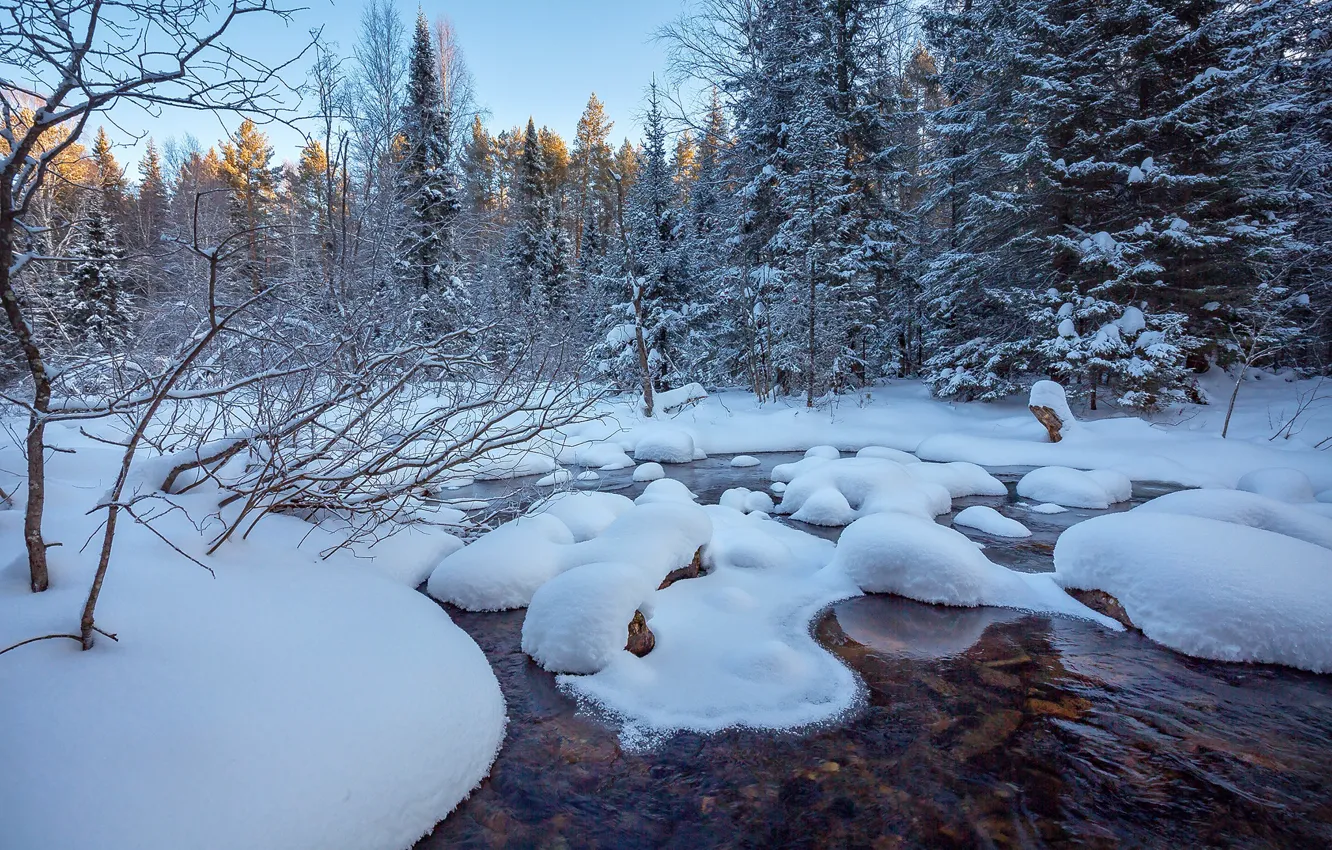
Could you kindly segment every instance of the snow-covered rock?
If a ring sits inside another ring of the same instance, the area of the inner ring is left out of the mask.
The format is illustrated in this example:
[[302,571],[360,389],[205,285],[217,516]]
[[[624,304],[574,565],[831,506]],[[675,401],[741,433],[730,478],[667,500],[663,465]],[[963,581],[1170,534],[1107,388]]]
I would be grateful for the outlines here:
[[771,513],[774,508],[774,504],[771,498],[767,494],[760,491],[752,491],[746,488],[733,488],[724,492],[718,503],[743,513],[757,512]]
[[1265,529],[1215,519],[1148,510],[1143,506],[1127,513],[1107,515],[1075,525],[1062,534],[1055,549],[1056,579],[1066,588],[1104,591],[1118,600],[1134,624],[1153,640],[1187,655],[1223,661],[1277,663],[1323,673],[1332,672],[1332,550]]
[[632,477],[634,482],[649,482],[658,480],[664,478],[665,474],[663,467],[659,463],[653,462],[648,462],[639,465],[635,469]]
[[[818,525],[838,526],[848,524],[861,516],[888,511],[900,511],[927,518],[946,512],[952,507],[948,489],[935,481],[921,480],[927,476],[913,471],[933,464],[912,464],[904,466],[893,461],[875,458],[846,458],[835,460],[810,459],[798,462],[796,474],[785,491],[777,512],[791,515],[793,519]],[[934,473],[941,476],[966,475],[965,471],[953,470]]]
[[540,479],[536,482],[537,486],[543,487],[554,486],[568,483],[573,480],[573,474],[569,469],[561,468],[550,474]]
[[591,482],[600,480],[600,476],[597,472],[590,470],[586,470],[576,475],[576,480],[583,482]]
[[574,446],[571,453],[572,457],[566,461],[580,466],[597,468],[606,471],[611,471],[626,468],[633,465],[633,461],[625,452],[621,446],[615,443],[595,441]]
[[644,429],[639,435],[634,450],[634,460],[639,462],[648,461],[663,463],[687,463],[707,457],[697,450],[693,436],[683,429],[666,425],[658,425]]
[[892,448],[880,446],[867,446],[857,452],[856,457],[876,458],[892,460],[902,464],[919,463],[920,459],[911,453]]
[[1114,503],[1125,501],[1131,498],[1132,484],[1126,476],[1110,470],[1098,470],[1084,471],[1066,467],[1050,466],[1031,471],[1020,480],[1017,486],[1017,494],[1042,502],[1050,502],[1065,506],[1098,509],[1105,509]]
[[582,542],[598,536],[622,514],[634,507],[634,502],[628,498],[614,493],[569,491],[556,494],[538,503],[529,510],[530,515],[546,515],[559,519],[571,532],[573,542]]
[[1265,530],[1302,540],[1332,550],[1332,519],[1312,512],[1301,505],[1295,505],[1259,494],[1238,490],[1218,490],[1186,490],[1163,495],[1135,508],[1133,514],[1157,513],[1203,517]]
[[504,524],[443,559],[428,579],[427,591],[433,597],[471,611],[495,611],[526,607],[537,589],[564,569],[565,548],[574,542],[574,536],[567,525],[553,514],[540,514],[520,518]]
[[635,501],[638,505],[655,502],[672,501],[691,503],[696,500],[696,496],[682,483],[674,479],[662,478],[650,483]]
[[737,455],[730,461],[730,466],[734,468],[746,468],[759,466],[761,462],[758,458],[748,455]]
[[927,519],[900,513],[867,516],[850,525],[842,534],[830,569],[841,570],[866,592],[891,593],[924,602],[965,607],[991,605],[1069,614],[1109,624],[1108,619],[1091,611],[1062,592],[1048,574],[1019,573],[993,563],[965,535]]
[[805,458],[820,458],[832,460],[838,459],[841,455],[840,450],[833,446],[827,445],[817,445],[808,449],[804,454]]
[[992,507],[976,505],[963,509],[953,519],[953,525],[972,528],[995,536],[1013,538],[1025,538],[1031,536],[1031,532],[1022,523],[1001,514]]
[[1043,503],[1034,505],[1025,505],[1032,513],[1049,515],[1066,513],[1069,509],[1061,505],[1052,503]]
[[976,464],[964,462],[938,463],[918,463],[904,465],[906,472],[918,480],[939,484],[947,490],[952,498],[962,498],[972,496],[1007,496],[1008,491],[1005,485]]
[[522,650],[545,669],[553,672],[587,674],[602,670],[618,654],[624,652],[628,637],[628,626],[636,611],[651,615],[651,599],[657,587],[644,571],[631,564],[595,562],[573,568],[544,584],[533,596],[522,626]]
[[1306,474],[1297,469],[1277,467],[1254,470],[1242,476],[1235,487],[1239,490],[1258,494],[1289,503],[1308,503],[1316,501],[1313,485]]

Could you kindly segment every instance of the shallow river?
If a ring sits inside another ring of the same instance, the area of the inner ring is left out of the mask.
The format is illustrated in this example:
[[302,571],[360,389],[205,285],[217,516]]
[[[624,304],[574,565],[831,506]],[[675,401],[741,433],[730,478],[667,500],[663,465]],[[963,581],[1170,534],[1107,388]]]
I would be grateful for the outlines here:
[[[836,604],[813,625],[819,642],[857,671],[868,687],[867,705],[833,725],[791,734],[737,730],[711,735],[680,733],[648,751],[622,751],[616,728],[581,710],[519,648],[523,611],[476,615],[445,606],[486,652],[503,687],[510,717],[507,738],[488,780],[416,849],[467,847],[832,847],[841,848],[1065,846],[1122,847],[1198,846],[1311,848],[1332,846],[1332,679],[1282,668],[1202,662],[1174,654],[1134,632],[1115,634],[1084,621],[991,609],[956,609],[875,595]],[[955,499],[955,511],[970,504],[990,504],[1030,526],[1034,537],[1015,543],[969,531],[993,561],[1027,571],[1051,570],[1053,543],[1062,527],[1100,512],[1033,515],[1008,498]],[[711,504],[730,486],[766,489],[770,467],[801,455],[765,455],[759,468],[731,469],[728,456],[666,470]],[[588,486],[637,495],[623,470]],[[484,495],[513,489],[509,482],[468,487],[457,495]],[[1171,488],[1138,485],[1135,503]],[[993,473],[1012,483],[1021,471],[998,469]]]

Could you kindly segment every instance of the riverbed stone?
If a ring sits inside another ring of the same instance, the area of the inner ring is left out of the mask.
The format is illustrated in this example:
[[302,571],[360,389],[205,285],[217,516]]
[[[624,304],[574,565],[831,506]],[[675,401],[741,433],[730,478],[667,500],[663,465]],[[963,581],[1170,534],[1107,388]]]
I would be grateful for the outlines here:
[[649,628],[641,611],[636,611],[628,626],[628,640],[625,649],[637,657],[643,657],[650,653],[655,646],[655,637]]

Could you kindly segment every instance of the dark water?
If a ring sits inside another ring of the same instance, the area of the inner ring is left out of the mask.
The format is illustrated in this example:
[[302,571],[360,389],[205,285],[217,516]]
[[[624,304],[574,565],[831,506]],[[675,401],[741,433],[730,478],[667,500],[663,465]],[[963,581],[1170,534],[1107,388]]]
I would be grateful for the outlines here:
[[[951,609],[890,597],[863,597],[835,605],[813,627],[821,643],[859,673],[868,686],[868,705],[833,726],[791,734],[735,730],[713,735],[680,733],[647,752],[623,752],[613,728],[583,713],[518,649],[523,612],[476,615],[449,608],[452,618],[472,635],[490,658],[508,701],[510,722],[506,741],[489,779],[416,849],[455,847],[864,847],[1332,847],[1332,679],[1280,668],[1203,662],[1176,655],[1133,633],[1115,634],[1085,622],[993,609]],[[993,560],[1024,570],[1051,570],[1050,550],[1059,530],[1095,511],[1039,517],[1011,504],[1012,498],[956,500],[993,505],[1033,527],[1033,538],[1010,543],[976,534]],[[727,486],[761,487],[772,464],[792,458],[767,458],[759,470],[731,470],[723,459],[667,470],[712,503]],[[1135,502],[1165,489],[1138,487]],[[599,483],[608,490],[625,484],[609,476]],[[1018,470],[999,470],[1001,477],[1015,481]]]

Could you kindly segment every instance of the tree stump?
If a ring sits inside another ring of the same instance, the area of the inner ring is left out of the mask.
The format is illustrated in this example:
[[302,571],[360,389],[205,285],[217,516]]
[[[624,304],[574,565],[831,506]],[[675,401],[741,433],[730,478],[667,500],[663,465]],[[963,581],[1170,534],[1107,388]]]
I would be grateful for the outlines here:
[[655,646],[655,637],[648,627],[645,619],[641,611],[636,611],[628,626],[628,640],[625,649],[639,658],[650,653]]
[[1029,409],[1037,419],[1046,429],[1053,444],[1062,441],[1062,431],[1064,424],[1059,415],[1050,407],[1031,405]]

